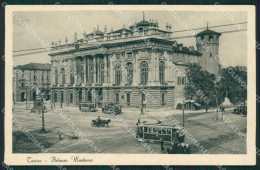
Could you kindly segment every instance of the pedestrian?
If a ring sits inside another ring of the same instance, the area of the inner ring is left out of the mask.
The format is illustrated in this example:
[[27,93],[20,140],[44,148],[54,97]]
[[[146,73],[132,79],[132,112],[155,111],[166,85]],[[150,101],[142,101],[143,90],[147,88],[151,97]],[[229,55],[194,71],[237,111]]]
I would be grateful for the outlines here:
[[58,131],[59,140],[62,140],[61,135],[62,134]]

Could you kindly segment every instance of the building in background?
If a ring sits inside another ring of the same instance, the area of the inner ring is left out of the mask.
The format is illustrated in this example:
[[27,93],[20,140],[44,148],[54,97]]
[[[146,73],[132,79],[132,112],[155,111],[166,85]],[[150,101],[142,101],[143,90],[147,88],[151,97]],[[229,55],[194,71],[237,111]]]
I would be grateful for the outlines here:
[[[188,63],[199,63],[203,68],[218,76],[218,71],[219,63],[214,61],[214,55],[218,54],[218,46],[220,34],[208,29],[196,35],[198,52],[192,46],[187,48],[172,38],[171,24],[167,24],[165,29],[159,28],[158,22],[154,20],[146,21],[143,15],[143,20],[128,28],[124,26],[121,29],[108,31],[106,26],[102,32],[98,26],[91,34],[83,34],[84,39],[78,39],[76,32],[74,38],[74,43],[68,44],[66,37],[65,44],[57,43],[52,43],[51,53],[50,51],[52,74],[51,94],[53,102],[63,102],[69,105],[77,105],[81,102],[93,102],[101,105],[105,102],[114,102],[119,103],[125,107],[140,107],[142,103],[148,108],[156,108],[167,107],[173,109],[184,100],[184,87],[186,83],[185,69]],[[209,51],[205,50],[209,45]]]
[[51,65],[49,64],[33,63],[28,63],[30,64],[23,65],[19,65],[13,68],[13,101],[16,102],[23,102],[27,100],[27,101],[31,101],[35,100],[36,96],[36,91],[39,90],[46,100],[49,100],[50,96],[51,75]]

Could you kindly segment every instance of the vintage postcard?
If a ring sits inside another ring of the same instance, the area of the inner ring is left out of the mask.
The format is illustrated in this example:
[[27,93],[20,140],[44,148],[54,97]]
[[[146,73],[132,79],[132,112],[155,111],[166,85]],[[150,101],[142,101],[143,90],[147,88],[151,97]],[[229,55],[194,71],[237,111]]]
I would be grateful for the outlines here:
[[254,165],[259,151],[255,144],[256,136],[256,103],[260,101],[256,91],[256,50],[260,45],[255,39],[255,7],[247,5],[224,5],[217,3],[208,6],[198,5],[194,6],[170,5],[163,3],[159,5],[115,5],[111,3],[104,5],[65,5],[58,3],[51,5],[25,5],[21,6],[2,4],[5,8],[6,30],[5,41],[6,45],[5,66],[5,165],[56,165],[62,169],[63,165],[112,165],[114,170],[117,165],[160,165],[169,170],[169,165],[215,165],[221,170],[223,165]]

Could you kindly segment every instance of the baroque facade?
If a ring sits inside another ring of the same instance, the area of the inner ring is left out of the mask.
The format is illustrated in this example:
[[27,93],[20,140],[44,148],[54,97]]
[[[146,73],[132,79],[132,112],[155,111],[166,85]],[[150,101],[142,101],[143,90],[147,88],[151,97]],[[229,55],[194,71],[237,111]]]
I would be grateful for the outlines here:
[[[84,34],[84,39],[78,39],[76,32],[74,38],[74,43],[67,43],[67,37],[64,44],[53,43],[49,56],[51,57],[51,72],[52,77],[51,92],[52,102],[61,102],[67,105],[77,105],[81,102],[90,102],[97,103],[100,107],[102,103],[111,102],[119,103],[125,107],[140,107],[142,103],[146,108],[155,108],[166,107],[174,109],[178,103],[181,103],[184,98],[183,91],[186,82],[185,69],[188,63],[198,63],[205,69],[212,73],[217,74],[219,65],[212,56],[218,54],[218,43],[220,34],[208,29],[196,35],[198,51],[191,47],[185,47],[172,38],[171,24],[167,24],[165,29],[160,29],[157,21],[152,20],[146,21],[143,16],[143,20],[128,28],[124,27],[118,30],[108,32],[107,27],[102,31],[97,27],[91,34]],[[210,46],[209,50],[205,49],[205,44]]]
[[33,63],[28,63],[30,64],[23,65],[19,65],[15,67],[14,66],[13,72],[14,70],[13,77],[13,101],[16,102],[32,101],[36,99],[36,91],[37,89],[41,91],[42,95],[46,96],[45,99],[49,99],[50,98],[50,94],[51,76],[51,65],[49,64]]

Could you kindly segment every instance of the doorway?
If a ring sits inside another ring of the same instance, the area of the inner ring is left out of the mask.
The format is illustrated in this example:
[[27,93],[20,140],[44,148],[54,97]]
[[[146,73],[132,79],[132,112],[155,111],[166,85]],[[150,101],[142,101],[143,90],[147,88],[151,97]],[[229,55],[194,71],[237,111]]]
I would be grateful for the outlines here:
[[129,92],[127,95],[127,106],[130,106],[131,104],[131,97]]
[[24,102],[25,100],[25,92],[22,92],[21,95],[21,102]]

